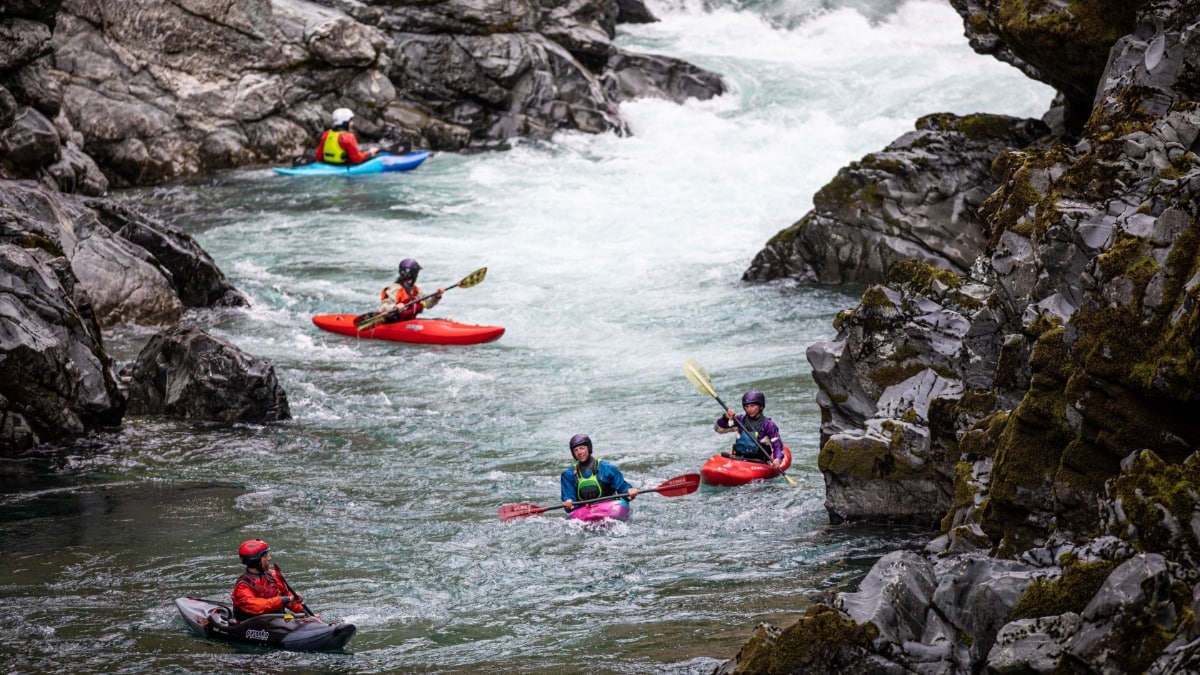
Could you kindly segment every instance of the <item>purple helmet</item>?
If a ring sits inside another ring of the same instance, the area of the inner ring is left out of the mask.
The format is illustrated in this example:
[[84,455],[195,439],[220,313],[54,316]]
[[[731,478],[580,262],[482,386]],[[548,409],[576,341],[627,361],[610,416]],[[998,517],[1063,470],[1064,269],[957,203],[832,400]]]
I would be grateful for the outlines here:
[[569,443],[569,448],[573,457],[573,451],[575,447],[582,445],[588,446],[589,454],[593,451],[593,446],[590,437],[584,434],[577,434],[572,436]]
[[415,281],[419,272],[422,268],[415,259],[408,258],[401,260],[398,266],[398,273],[401,278]]
[[761,392],[757,390],[750,390],[745,393],[742,398],[742,403],[743,407],[749,404],[756,404],[760,406],[760,408],[765,408],[765,395]]

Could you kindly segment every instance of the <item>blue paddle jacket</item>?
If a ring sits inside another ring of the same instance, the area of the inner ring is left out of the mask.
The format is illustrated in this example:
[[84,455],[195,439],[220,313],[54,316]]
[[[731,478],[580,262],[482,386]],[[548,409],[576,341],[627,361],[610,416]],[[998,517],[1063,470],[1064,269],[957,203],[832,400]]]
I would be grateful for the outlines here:
[[[619,469],[610,462],[598,459],[595,473],[601,484],[605,495],[623,493],[634,487],[628,483]],[[562,472],[561,479],[561,501],[569,500],[578,501],[577,492],[578,478],[576,474],[576,463],[571,466]],[[584,478],[593,475],[590,473],[583,473]]]
[[[739,432],[738,437],[732,448],[738,454],[747,457],[765,459],[766,455],[765,451],[756,439],[762,439],[767,441],[772,449],[772,458],[782,460],[784,456],[783,446],[777,426],[771,419],[760,415],[759,420],[749,420],[745,414],[735,414],[735,420],[756,436],[750,438],[745,432]],[[720,416],[713,427],[719,432],[726,429],[737,429],[739,426],[724,416]]]

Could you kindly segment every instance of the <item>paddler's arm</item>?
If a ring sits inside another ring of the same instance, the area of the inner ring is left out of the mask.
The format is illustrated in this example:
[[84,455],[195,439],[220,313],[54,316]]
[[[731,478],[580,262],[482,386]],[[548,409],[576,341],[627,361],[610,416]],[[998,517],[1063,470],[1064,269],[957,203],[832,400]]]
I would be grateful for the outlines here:
[[560,480],[560,494],[563,506],[568,513],[574,508],[573,500],[577,497],[577,482],[573,470],[569,468],[562,473]]
[[719,433],[728,433],[738,431],[735,420],[735,411],[732,409],[728,409],[725,415],[717,419],[714,425],[714,429]]

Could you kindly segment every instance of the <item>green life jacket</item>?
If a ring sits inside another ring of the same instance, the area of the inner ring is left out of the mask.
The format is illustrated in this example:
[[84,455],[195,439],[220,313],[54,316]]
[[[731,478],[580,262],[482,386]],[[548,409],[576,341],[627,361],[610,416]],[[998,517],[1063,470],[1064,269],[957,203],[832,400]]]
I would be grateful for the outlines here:
[[586,478],[582,475],[580,467],[578,463],[575,464],[574,472],[577,479],[576,494],[578,500],[583,501],[593,499],[610,494],[614,494],[614,492],[605,489],[598,478],[600,458],[590,458],[594,460],[594,467],[591,473]]

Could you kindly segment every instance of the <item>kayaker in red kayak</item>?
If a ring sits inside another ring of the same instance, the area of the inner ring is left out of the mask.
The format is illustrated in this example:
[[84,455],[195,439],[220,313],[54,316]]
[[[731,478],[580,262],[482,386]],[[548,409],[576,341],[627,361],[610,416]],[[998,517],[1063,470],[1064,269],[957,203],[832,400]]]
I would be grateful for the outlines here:
[[315,154],[316,161],[338,165],[359,164],[378,155],[381,150],[376,146],[370,146],[364,153],[360,150],[357,139],[352,130],[354,113],[346,108],[338,108],[332,112],[332,126],[321,135]]
[[[717,419],[714,428],[719,433],[738,433],[738,437],[732,448],[730,455],[739,458],[768,462],[779,469],[785,453],[777,425],[773,421],[762,414],[766,403],[764,394],[756,390],[749,390],[743,396],[741,401],[746,414],[736,414],[732,408],[728,409],[725,415]],[[771,448],[771,455],[767,455],[767,447]]]
[[276,613],[290,611],[298,613],[304,612],[303,598],[298,594],[293,595],[291,589],[282,578],[277,567],[271,568],[271,558],[269,546],[265,541],[258,539],[244,541],[239,548],[239,555],[246,569],[236,583],[232,593],[235,617],[240,621],[265,613]]
[[397,313],[393,311],[420,297],[422,293],[416,283],[419,272],[422,268],[416,260],[407,257],[398,264],[398,275],[395,281],[383,289],[380,298],[380,302],[376,310],[376,314],[390,314],[385,323],[389,323],[413,319],[424,310],[435,306],[443,296],[444,289],[439,288],[435,294],[421,302],[417,302]]
[[584,434],[577,434],[568,441],[574,461],[572,466],[564,471],[561,476],[561,497],[564,509],[569,512],[573,510],[575,500],[580,501],[627,492],[629,501],[637,496],[637,489],[632,487],[625,479],[619,469],[612,463],[595,457],[592,452],[593,448],[591,438]]

